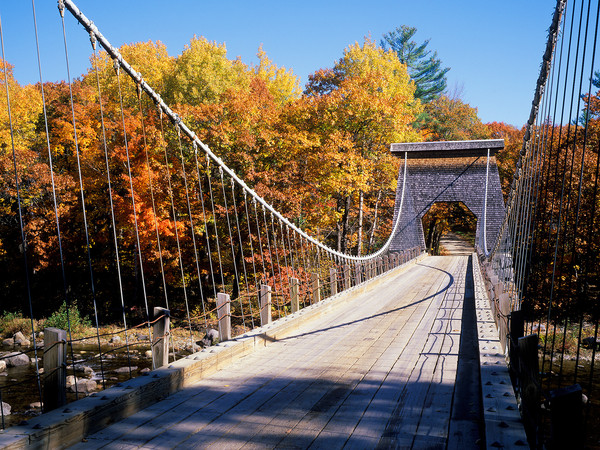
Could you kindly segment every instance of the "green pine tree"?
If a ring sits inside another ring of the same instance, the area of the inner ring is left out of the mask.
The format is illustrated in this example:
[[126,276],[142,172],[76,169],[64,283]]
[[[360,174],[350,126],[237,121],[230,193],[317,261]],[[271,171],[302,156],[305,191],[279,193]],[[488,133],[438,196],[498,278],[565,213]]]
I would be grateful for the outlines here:
[[441,68],[441,60],[439,60],[436,51],[426,50],[429,40],[424,41],[421,45],[411,40],[417,30],[413,27],[404,25],[384,35],[380,45],[385,49],[392,49],[398,56],[401,62],[407,65],[408,72],[416,86],[415,97],[420,99],[423,103],[427,103],[440,96],[447,86],[446,74],[451,68]]

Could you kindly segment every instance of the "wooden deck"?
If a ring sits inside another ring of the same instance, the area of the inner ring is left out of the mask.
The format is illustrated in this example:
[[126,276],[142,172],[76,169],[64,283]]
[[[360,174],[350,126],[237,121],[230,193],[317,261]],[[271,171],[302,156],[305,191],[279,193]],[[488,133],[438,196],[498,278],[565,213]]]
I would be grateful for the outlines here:
[[[304,326],[292,335],[234,361],[231,365],[168,398],[90,436],[75,448],[228,448],[444,448],[449,447],[478,448],[485,442],[478,371],[479,365],[476,322],[463,322],[463,305],[469,305],[464,311],[474,311],[472,279],[468,274],[469,256],[450,257],[429,257],[371,291],[368,297],[359,298]],[[465,347],[468,340],[459,338],[470,327],[475,354]]]

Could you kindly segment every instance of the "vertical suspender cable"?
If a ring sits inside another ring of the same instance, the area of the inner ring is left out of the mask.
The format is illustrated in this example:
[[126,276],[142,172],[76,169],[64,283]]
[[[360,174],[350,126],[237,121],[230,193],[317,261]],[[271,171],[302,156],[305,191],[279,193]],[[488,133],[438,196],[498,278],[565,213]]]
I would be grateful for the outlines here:
[[215,233],[215,238],[217,250],[221,280],[221,288],[223,293],[225,293],[225,284],[221,253],[219,238],[218,233],[218,224],[213,193],[211,177],[210,159],[207,154],[206,159],[206,172],[208,184],[211,203]]
[[[197,152],[197,146],[195,142],[193,142],[193,148],[194,158],[196,169],[196,174],[198,182],[199,195],[201,203],[201,207],[203,219],[206,240],[207,250],[207,257],[209,264],[214,297],[215,299],[217,298],[216,285],[213,266],[209,232],[206,217],[206,212],[204,198],[204,193],[202,187],[202,177],[200,171],[200,169]],[[205,321],[206,323],[206,316]]]
[[[235,187],[235,181],[231,178],[231,187],[233,203],[233,207],[235,212],[236,224],[240,252],[244,276],[244,280],[245,286],[250,312],[250,316],[252,327],[254,329],[254,321],[253,310],[251,300],[251,294],[249,288],[250,285],[249,282],[246,264],[244,251],[243,246],[243,242],[241,234],[240,223],[236,198]],[[241,294],[240,297],[240,304],[243,314],[243,304]]]
[[[54,173],[53,161],[51,147],[46,104],[42,71],[41,58],[39,48],[39,39],[37,27],[37,21],[35,9],[35,0],[32,0],[32,7],[35,35],[40,86],[42,98],[46,144],[48,155],[48,162],[49,166],[54,210],[55,222],[59,247],[59,254],[64,295],[65,301],[69,340],[72,341],[70,314],[71,305],[68,293],[69,289],[67,283],[66,273],[60,224],[59,212]],[[72,342],[70,342],[69,348],[71,354],[71,358],[74,362],[74,354]],[[75,389],[76,399],[80,398],[77,386],[75,383]],[[73,368],[74,375],[76,374]]]
[[[91,289],[94,312],[97,341],[103,387],[106,389],[101,346],[98,317],[96,293],[93,268],[91,254],[91,249],[87,219],[87,215],[82,174],[81,168],[80,153],[78,142],[74,103],[67,44],[66,31],[64,17],[64,3],[59,0],[59,9],[61,17],[66,64],[67,74],[67,81],[69,89],[72,122],[75,151],[77,164],[82,210],[84,228],[86,241],[86,246]],[[77,383],[76,377],[74,382]]]
[[[164,157],[164,162],[167,178],[167,184],[170,200],[171,212],[173,219],[173,225],[176,242],[178,260],[181,278],[183,295],[185,304],[188,305],[187,286],[184,268],[183,256],[181,248],[178,227],[177,212],[176,212],[174,195],[170,170],[168,150],[167,149],[167,143],[162,116],[162,111],[159,110],[160,121],[161,125],[161,133]],[[188,324],[191,326],[190,322],[188,314]],[[192,341],[192,349],[194,343]]]
[[104,114],[102,102],[102,95],[98,70],[98,61],[95,36],[91,33],[90,40],[93,48],[94,58],[94,65],[97,84],[98,99],[100,114],[102,138],[106,168],[109,200],[111,215],[111,221],[113,233],[113,238],[115,250],[115,256],[118,279],[119,291],[123,321],[125,340],[126,351],[128,367],[132,367],[130,358],[127,321],[126,316],[122,277],[120,256],[118,243],[116,222],[115,217],[115,212],[110,171]]
[[[127,170],[131,195],[134,225],[136,237],[137,251],[137,256],[139,263],[142,288],[147,320],[147,328],[149,340],[152,341],[150,320],[151,318],[149,311],[144,271],[141,245],[138,226],[136,205],[135,198],[135,193],[133,185],[133,176],[131,168],[126,126],[125,119],[120,76],[120,67],[119,62],[115,60],[114,67],[116,73],[119,99],[121,119],[123,130],[123,136],[126,155]],[[152,361],[154,367],[154,352],[152,352]],[[131,366],[129,369],[131,377]]]
[[[42,401],[42,393],[39,364],[37,343],[35,337],[35,330],[30,277],[29,272],[27,253],[27,243],[24,228],[24,224],[20,189],[19,174],[17,166],[17,159],[15,145],[9,88],[2,24],[0,17],[0,40],[2,55],[3,71],[7,102],[7,112],[11,138],[11,144],[14,174],[15,178],[15,187],[17,196],[17,200],[19,223],[19,227],[23,252],[23,260],[27,300],[29,311],[30,322],[32,330],[32,339],[36,372],[36,380],[40,405]],[[2,409],[2,420],[4,421],[4,413]],[[0,397],[0,407],[2,407],[2,400]],[[4,428],[4,423],[2,423],[2,428]]]
[[[245,318],[244,314],[243,305],[241,301],[241,296],[240,279],[237,266],[236,257],[234,246],[234,242],[231,228],[231,224],[226,192],[225,186],[225,182],[223,176],[223,171],[219,170],[220,174],[222,191],[224,202],[224,206],[226,214],[227,226],[228,230],[231,249],[231,254],[234,273],[236,286],[237,286],[237,293],[240,305],[242,317],[242,323],[245,328]],[[237,210],[235,213],[237,214]]]
[[[181,171],[184,184],[185,195],[188,213],[190,231],[192,240],[193,252],[196,269],[201,300],[202,309],[205,322],[205,327],[207,327],[206,316],[206,312],[201,281],[201,274],[195,235],[195,231],[189,195],[189,191],[187,181],[187,177],[183,152],[183,148],[181,140],[179,127],[177,127],[177,134],[179,153],[181,164]],[[194,340],[190,315],[188,298],[186,297],[185,302],[189,333],[190,335],[190,348],[194,349]]]

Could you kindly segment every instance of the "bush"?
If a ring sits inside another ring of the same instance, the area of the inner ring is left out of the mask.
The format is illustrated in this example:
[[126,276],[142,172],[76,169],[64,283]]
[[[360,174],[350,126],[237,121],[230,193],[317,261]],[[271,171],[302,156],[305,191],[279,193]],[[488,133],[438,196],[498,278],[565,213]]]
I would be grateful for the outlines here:
[[20,331],[26,336],[31,336],[31,319],[23,317],[21,313],[5,312],[0,317],[0,335],[7,337],[12,337],[16,333]]
[[70,322],[70,329],[72,334],[78,334],[83,333],[92,326],[89,318],[82,317],[76,305],[72,304],[68,310],[65,302],[63,302],[59,309],[52,314],[44,323],[44,327],[53,327],[68,331]]

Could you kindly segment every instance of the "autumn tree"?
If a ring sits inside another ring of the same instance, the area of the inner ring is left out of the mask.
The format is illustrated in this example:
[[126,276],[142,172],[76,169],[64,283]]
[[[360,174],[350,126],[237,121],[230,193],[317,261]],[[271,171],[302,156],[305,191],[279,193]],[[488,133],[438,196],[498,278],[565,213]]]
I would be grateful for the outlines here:
[[253,67],[252,70],[260,79],[264,81],[270,94],[278,105],[284,105],[299,98],[301,94],[301,90],[299,86],[299,78],[293,75],[293,72],[282,67],[279,67],[269,59],[266,53],[261,46],[258,51],[257,56],[259,60],[259,64]]
[[195,36],[176,59],[174,70],[168,81],[168,94],[167,99],[173,104],[186,104],[194,106],[219,102],[220,96],[230,89],[243,90],[249,88],[248,67],[238,59],[233,60],[227,59],[227,52],[225,44],[219,44],[209,41],[203,37]]
[[407,66],[408,72],[416,87],[414,96],[423,102],[427,103],[439,97],[445,90],[447,85],[446,74],[450,69],[441,67],[441,61],[437,56],[437,52],[428,51],[429,39],[420,44],[411,40],[416,32],[416,28],[404,25],[384,35],[380,45],[385,49],[391,49],[396,53],[400,61]]
[[[372,223],[376,223],[377,217],[381,196],[394,192],[397,163],[389,153],[389,144],[393,142],[404,142],[418,140],[419,134],[411,125],[422,109],[419,101],[414,98],[414,87],[404,66],[393,51],[384,51],[368,38],[361,46],[357,43],[347,48],[342,58],[330,69],[321,70],[310,76],[305,92],[305,97],[298,106],[298,114],[308,116],[308,123],[312,125],[311,131],[318,137],[318,145],[311,150],[312,159],[308,173],[318,175],[308,181],[316,184],[320,192],[319,201],[322,207],[335,204],[337,248],[343,252],[350,242],[358,254],[362,254],[365,205],[367,201],[373,204]],[[357,202],[354,242],[349,241],[351,237],[350,227],[353,202]]]
[[506,200],[515,171],[520,149],[521,150],[523,141],[524,129],[519,129],[503,122],[492,122],[485,125],[489,133],[489,138],[494,139],[504,139],[504,149],[497,154],[496,157],[502,187],[502,191]]
[[428,103],[425,107],[427,118],[423,126],[426,137],[428,141],[443,141],[477,139],[484,139],[488,136],[488,132],[483,124],[477,114],[477,108],[472,107],[458,98],[453,99],[443,95],[438,98]]

